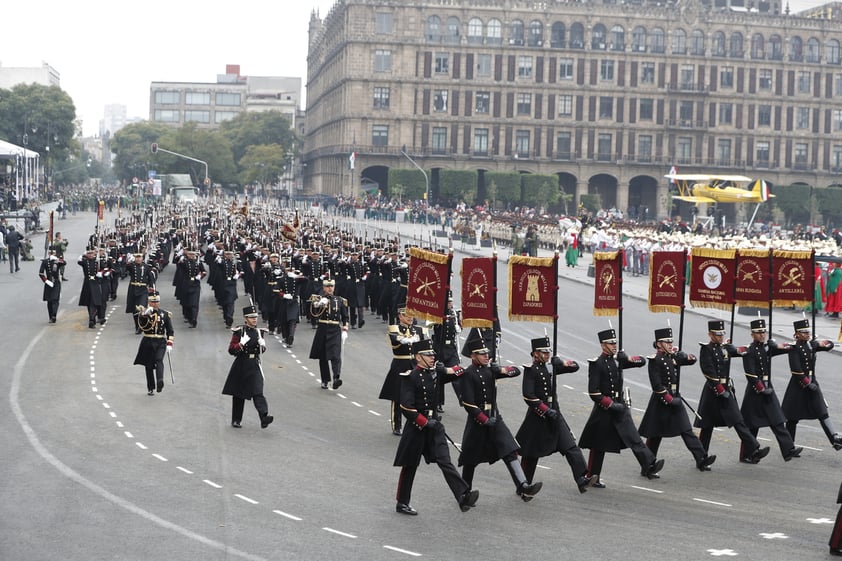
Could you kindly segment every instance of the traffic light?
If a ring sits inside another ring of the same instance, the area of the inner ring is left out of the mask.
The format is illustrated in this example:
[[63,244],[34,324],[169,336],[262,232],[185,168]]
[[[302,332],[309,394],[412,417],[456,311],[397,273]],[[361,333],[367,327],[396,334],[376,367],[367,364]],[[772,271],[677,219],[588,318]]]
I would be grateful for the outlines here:
[[156,154],[158,150],[158,144],[156,143],[152,143],[151,146],[151,152],[154,154]]

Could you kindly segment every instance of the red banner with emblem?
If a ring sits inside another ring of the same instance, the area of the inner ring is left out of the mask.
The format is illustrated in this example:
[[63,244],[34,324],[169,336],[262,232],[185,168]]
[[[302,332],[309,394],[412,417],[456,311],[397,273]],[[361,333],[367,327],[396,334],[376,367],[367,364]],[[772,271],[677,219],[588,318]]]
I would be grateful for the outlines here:
[[648,305],[650,311],[654,313],[681,313],[684,302],[685,268],[687,261],[686,251],[656,251],[651,253]]
[[558,264],[558,255],[548,258],[542,258],[514,255],[509,258],[509,320],[552,322],[557,318]]
[[768,249],[740,249],[737,254],[736,261],[735,303],[739,306],[757,306],[761,303],[765,308],[771,298],[770,267],[770,253]]
[[593,265],[595,277],[593,314],[597,316],[611,316],[618,315],[621,304],[621,297],[622,269],[619,251],[607,252],[598,251],[594,253]]
[[690,302],[694,307],[730,310],[734,304],[734,295],[736,264],[736,250],[732,249],[725,250],[699,247],[691,249]]
[[408,315],[435,323],[443,323],[444,314],[446,307],[451,272],[452,254],[442,254],[413,247],[410,250],[410,262],[406,304]]
[[461,279],[461,297],[462,323],[463,327],[474,327],[487,328],[493,326],[496,304],[497,287],[496,282],[496,257],[479,257],[475,258],[464,258],[462,262]]
[[97,213],[97,221],[100,223],[104,222],[105,202],[104,200],[99,200],[98,202]]
[[815,274],[814,256],[812,250],[801,251],[783,250],[773,250],[772,261],[772,300],[774,306],[805,306],[812,303],[814,296]]

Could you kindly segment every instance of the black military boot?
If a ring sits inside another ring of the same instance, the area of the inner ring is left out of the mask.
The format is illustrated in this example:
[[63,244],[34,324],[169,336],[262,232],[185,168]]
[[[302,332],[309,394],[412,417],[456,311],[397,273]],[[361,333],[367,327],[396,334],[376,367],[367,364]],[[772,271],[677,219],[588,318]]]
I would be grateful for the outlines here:
[[828,416],[823,419],[820,419],[820,423],[822,428],[829,440],[834,449],[838,451],[842,448],[842,435],[841,435],[835,431],[832,423]]
[[542,488],[542,482],[528,482],[519,461],[516,459],[507,463],[507,467],[516,485],[516,492],[522,499],[525,503],[531,501],[534,497]]

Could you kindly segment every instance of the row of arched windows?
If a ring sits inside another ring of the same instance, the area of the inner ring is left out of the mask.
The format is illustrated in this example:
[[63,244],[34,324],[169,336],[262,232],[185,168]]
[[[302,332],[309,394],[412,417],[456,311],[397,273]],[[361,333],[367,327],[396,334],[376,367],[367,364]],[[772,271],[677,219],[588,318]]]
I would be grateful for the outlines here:
[[[614,24],[610,29],[601,23],[593,26],[588,37],[583,23],[575,22],[568,27],[562,22],[554,22],[549,28],[549,47],[553,49],[585,49],[588,44],[591,50],[666,53],[706,56],[706,33],[698,28],[688,32],[681,28],[673,29],[668,45],[667,34],[661,27],[646,28],[642,26],[635,26],[628,38],[625,27]],[[814,63],[841,64],[840,40],[830,39],[823,46],[815,36],[804,39],[797,35],[784,40],[776,33],[768,37],[756,32],[748,41],[750,59],[783,60],[786,56],[789,61]],[[468,21],[467,43],[479,45],[507,45],[534,47],[544,47],[544,22],[534,20],[527,25],[522,20],[515,20],[508,24],[508,35],[503,37],[503,23],[495,17],[485,22],[476,17]],[[452,15],[444,20],[436,15],[427,18],[426,36],[427,42],[460,44],[462,29],[460,19]],[[710,34],[710,56],[744,58],[747,39],[740,31],[727,34],[721,30]]]

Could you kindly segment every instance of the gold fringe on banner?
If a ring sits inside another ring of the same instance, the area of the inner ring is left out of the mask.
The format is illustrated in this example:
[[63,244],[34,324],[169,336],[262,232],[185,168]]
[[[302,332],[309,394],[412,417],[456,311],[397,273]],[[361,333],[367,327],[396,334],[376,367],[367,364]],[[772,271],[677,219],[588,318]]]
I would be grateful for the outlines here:
[[733,259],[736,255],[736,249],[719,249],[700,247],[694,247],[692,250],[692,257],[702,257],[726,259]]
[[759,258],[769,257],[769,249],[738,249],[738,256]]
[[550,316],[540,315],[542,316],[537,316],[517,314],[509,314],[509,321],[520,321],[543,322],[553,322],[554,318]]
[[800,250],[792,250],[775,249],[773,252],[773,257],[779,258],[800,259],[807,259],[811,258],[812,254],[812,250],[806,250],[808,251]]
[[619,251],[607,252],[602,251],[594,252],[594,261],[605,261],[616,260],[618,256]]
[[720,303],[707,301],[693,300],[691,298],[690,302],[693,307],[698,308],[712,308],[727,311],[731,311],[733,305],[729,303]]
[[447,254],[443,254],[415,247],[409,248],[410,256],[440,264],[446,264],[451,257]]
[[530,257],[528,256],[514,255],[509,258],[509,265],[523,265],[533,267],[549,267],[553,265],[554,257],[546,258]]
[[475,318],[470,319],[462,320],[462,327],[468,327],[489,328],[493,327],[493,321],[491,321]]
[[617,308],[593,308],[593,316],[617,316],[619,311]]
[[414,309],[413,309],[408,306],[407,309],[408,315],[419,320],[422,320],[437,324],[442,324],[442,317],[438,316]]
[[681,306],[663,305],[649,305],[648,308],[652,313],[681,313]]

